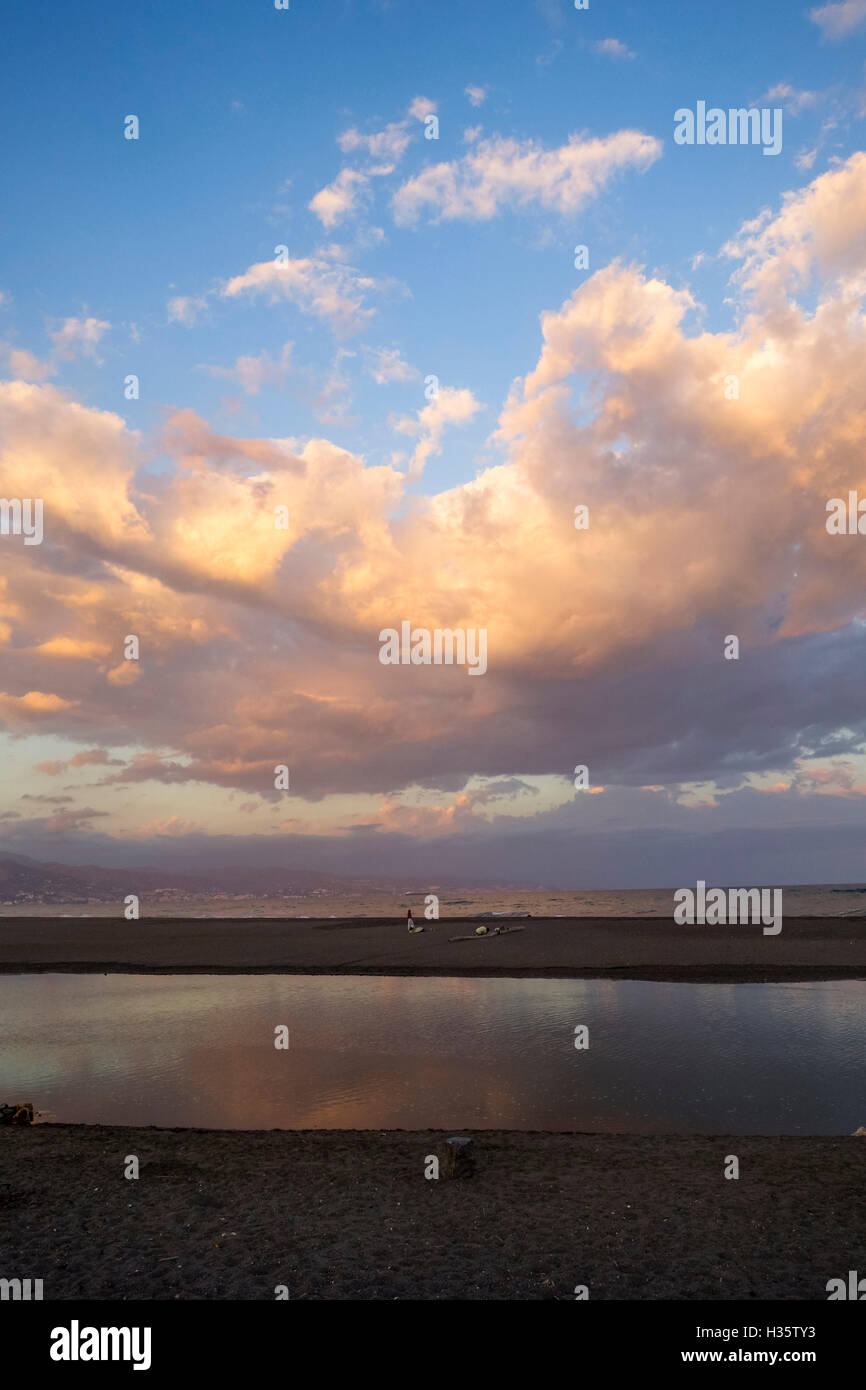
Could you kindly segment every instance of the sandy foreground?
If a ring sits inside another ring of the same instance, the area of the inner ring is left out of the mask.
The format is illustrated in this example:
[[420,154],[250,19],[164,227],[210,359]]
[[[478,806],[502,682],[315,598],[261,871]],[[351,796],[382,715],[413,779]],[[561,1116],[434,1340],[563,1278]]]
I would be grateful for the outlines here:
[[[592,1299],[826,1299],[826,1281],[864,1267],[866,1139],[856,1138],[654,1137],[484,1131],[474,1133],[475,1174],[456,1181],[424,1179],[425,1158],[444,1136],[428,1131],[239,1132],[47,1125],[0,1131],[0,1270],[43,1279],[45,1299],[274,1299],[276,1285],[286,1285],[292,1299],[573,1299],[576,1284],[586,1284]],[[722,1172],[727,1154],[739,1156],[741,1178],[727,1181]],[[122,1176],[129,1154],[139,1158],[139,1179]]]
[[425,932],[410,936],[403,921],[351,921],[271,919],[144,919],[0,917],[0,972],[73,971],[194,973],[199,972],[560,976],[615,977],[666,980],[787,980],[866,978],[866,918],[787,918],[779,936],[763,935],[760,925],[679,926],[670,919],[608,918],[526,920],[522,931],[451,943],[449,937],[474,931],[479,919],[454,919],[425,924]]
[[[292,1299],[573,1299],[576,1284],[588,1285],[591,1299],[826,1299],[826,1284],[866,1261],[866,1138],[651,1136],[472,1131],[475,1175],[456,1181],[424,1179],[425,1161],[445,1136],[441,1131],[220,1131],[50,1124],[0,1130],[0,1274],[43,1279],[45,1299],[273,1299],[276,1285],[286,1285]],[[759,927],[684,927],[658,919],[531,919],[519,934],[450,943],[448,937],[474,930],[468,919],[442,921],[415,937],[399,922],[141,920],[2,918],[0,922],[0,971],[245,972],[625,977],[668,980],[758,980],[866,978],[866,919],[788,918],[779,937],[763,936]],[[739,1157],[740,1179],[723,1177],[728,1154]],[[123,1177],[130,1154],[139,1158],[139,1179]]]

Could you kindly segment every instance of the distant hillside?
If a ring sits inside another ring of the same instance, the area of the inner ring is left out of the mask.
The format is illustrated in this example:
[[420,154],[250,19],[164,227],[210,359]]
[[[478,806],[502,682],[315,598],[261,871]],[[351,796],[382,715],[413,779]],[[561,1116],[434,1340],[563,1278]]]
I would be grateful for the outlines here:
[[0,851],[0,904],[32,902],[69,904],[112,901],[129,893],[171,896],[213,896],[253,894],[259,897],[274,897],[423,892],[430,888],[465,888],[467,884],[445,883],[427,885],[419,879],[337,875],[314,870],[273,866],[262,868],[226,867],[201,873],[164,871],[153,867],[107,868],[94,865],[73,866],[40,861],[20,855]]

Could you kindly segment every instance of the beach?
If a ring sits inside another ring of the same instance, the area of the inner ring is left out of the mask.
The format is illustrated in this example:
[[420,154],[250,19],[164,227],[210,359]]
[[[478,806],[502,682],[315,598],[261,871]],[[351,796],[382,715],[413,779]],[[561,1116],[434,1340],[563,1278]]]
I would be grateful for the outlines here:
[[[455,1181],[425,1179],[426,1161],[452,1130],[166,1128],[47,1123],[0,1129],[0,1266],[44,1278],[46,1299],[272,1299],[279,1284],[292,1299],[481,1300],[573,1299],[577,1285],[586,1285],[591,1299],[824,1299],[827,1280],[863,1266],[866,1143],[862,1138],[545,1132],[492,1129],[455,1131],[473,1138],[474,1175]],[[864,918],[791,918],[779,936],[764,936],[759,927],[682,927],[663,919],[534,919],[497,924],[524,929],[477,940],[449,941],[475,931],[472,919],[442,920],[411,936],[401,921],[7,918],[0,920],[0,971],[152,974],[285,974],[574,977],[703,982],[825,980],[866,977]],[[740,1162],[738,1179],[723,1176],[730,1155]],[[140,1176],[123,1176],[134,1155]]]
[[607,977],[673,981],[777,981],[866,977],[866,917],[789,917],[778,935],[764,935],[760,925],[681,926],[666,918],[553,918],[485,922],[491,934],[494,924],[509,928],[508,933],[455,942],[449,938],[473,933],[479,919],[457,918],[426,922],[422,934],[408,934],[404,920],[142,918],[138,921],[101,917],[9,917],[0,918],[0,972],[77,971],[168,973],[255,973],[566,977]]
[[[444,1136],[433,1131],[248,1132],[44,1125],[0,1131],[0,1265],[43,1280],[47,1299],[266,1299],[282,1284],[291,1299],[446,1299],[497,1300],[574,1299],[576,1285],[587,1285],[590,1299],[826,1299],[826,1282],[863,1266],[866,1140],[858,1138],[743,1138],[476,1132],[474,1176],[449,1181],[424,1179],[425,1160]],[[739,1156],[740,1179],[723,1177],[727,1155]],[[139,1178],[123,1177],[131,1154],[139,1159]]]

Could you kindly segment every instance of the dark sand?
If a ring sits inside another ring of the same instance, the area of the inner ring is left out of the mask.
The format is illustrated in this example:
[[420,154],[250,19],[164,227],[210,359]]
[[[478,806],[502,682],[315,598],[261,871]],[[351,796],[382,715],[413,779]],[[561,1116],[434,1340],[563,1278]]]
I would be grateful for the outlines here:
[[403,921],[302,921],[295,919],[201,919],[21,918],[0,918],[0,972],[71,971],[198,973],[284,973],[482,975],[639,978],[672,981],[789,980],[866,978],[866,918],[786,918],[779,936],[764,935],[759,925],[679,926],[670,919],[529,919],[519,933],[449,943],[449,937],[473,931],[478,919],[453,919],[425,924],[425,932],[410,936]]
[[[46,1299],[273,1299],[275,1285],[286,1284],[293,1299],[572,1299],[576,1284],[588,1284],[592,1299],[826,1299],[826,1281],[863,1267],[866,1256],[866,1140],[857,1138],[623,1136],[476,1131],[476,1174],[458,1182],[424,1180],[424,1160],[443,1136],[439,1132],[219,1131],[42,1125],[0,1129],[0,1274],[44,1279]],[[866,978],[866,919],[787,919],[779,937],[763,936],[759,927],[679,927],[668,919],[528,920],[522,933],[451,944],[447,937],[473,930],[467,919],[442,921],[415,937],[399,922],[303,922],[295,920],[145,920],[0,918],[0,971],[247,972],[625,977],[668,980],[758,980]],[[727,1154],[740,1158],[740,1180],[723,1179]],[[140,1179],[123,1179],[125,1157],[140,1158]]]
[[[0,1131],[0,1274],[43,1278],[45,1299],[273,1299],[276,1285],[287,1284],[291,1299],[572,1299],[576,1284],[588,1284],[591,1299],[826,1299],[826,1281],[864,1267],[866,1226],[866,1139],[854,1138],[665,1137],[475,1132],[476,1175],[456,1181],[424,1179],[424,1161],[442,1135],[428,1132],[235,1132],[47,1125]],[[740,1180],[723,1179],[727,1154],[740,1156]],[[127,1154],[140,1158],[140,1179],[122,1177]]]

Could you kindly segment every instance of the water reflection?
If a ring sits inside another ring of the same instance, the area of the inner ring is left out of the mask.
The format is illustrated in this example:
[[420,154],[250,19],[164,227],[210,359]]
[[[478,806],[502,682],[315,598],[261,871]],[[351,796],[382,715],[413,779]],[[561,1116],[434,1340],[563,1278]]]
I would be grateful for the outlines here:
[[[4,1099],[32,1100],[45,1120],[233,1128],[510,1128],[628,1132],[783,1133],[850,1133],[866,1119],[862,1078],[866,1022],[866,982],[710,985],[632,981],[259,976],[148,976],[45,974],[0,977],[0,1042]],[[274,1049],[274,1029],[284,1023],[291,1032],[289,1052]],[[575,1024],[589,1027],[589,1050],[574,1050]]]

